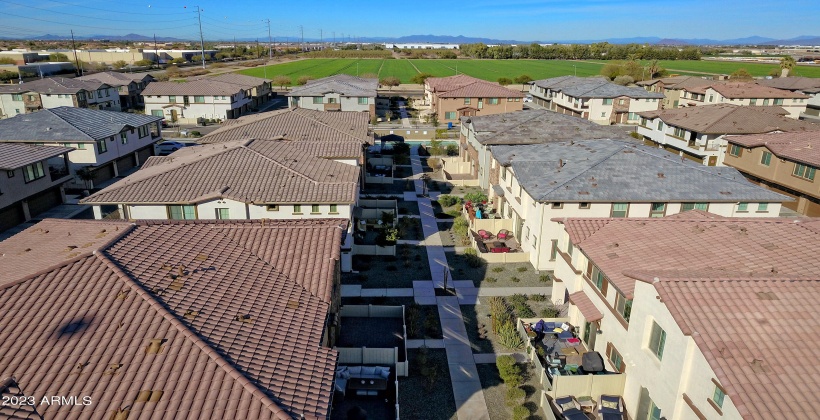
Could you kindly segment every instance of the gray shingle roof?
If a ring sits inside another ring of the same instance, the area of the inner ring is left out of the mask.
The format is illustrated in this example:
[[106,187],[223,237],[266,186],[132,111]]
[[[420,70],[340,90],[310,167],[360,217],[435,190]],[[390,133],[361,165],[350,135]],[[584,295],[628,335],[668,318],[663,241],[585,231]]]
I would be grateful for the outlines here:
[[525,111],[473,117],[462,117],[462,122],[471,121],[474,128],[476,140],[483,145],[528,144],[536,144],[557,141],[616,138],[628,138],[626,132],[623,128],[615,126],[603,126],[584,119],[545,110],[527,110]]
[[307,96],[322,96],[327,93],[338,93],[343,96],[358,97],[373,97],[377,96],[378,80],[362,78],[342,74],[315,80],[309,82],[304,86],[293,88],[286,96],[298,97]]
[[97,81],[113,86],[121,86],[130,84],[132,82],[140,82],[153,80],[152,76],[146,73],[123,73],[111,71],[105,71],[75,78],[74,80]]
[[9,88],[10,91],[30,91],[45,94],[75,94],[81,91],[94,91],[108,84],[95,80],[85,80],[56,77],[50,78],[39,79],[28,82]]
[[155,95],[157,96],[178,95],[211,96],[215,95],[224,96],[228,96],[236,94],[245,89],[249,89],[254,86],[248,86],[216,80],[209,78],[204,78],[182,82],[153,82],[148,84],[141,94],[145,96]]
[[75,148],[58,146],[39,146],[28,144],[0,143],[0,170],[12,170],[74,150]]
[[820,126],[809,122],[786,117],[787,112],[780,106],[745,106],[723,103],[671,109],[640,112],[640,116],[651,119],[660,118],[665,124],[705,134],[755,134],[776,131],[784,131],[791,132],[820,130]]
[[582,78],[571,76],[562,76],[560,77],[539,80],[531,82],[537,86],[549,89],[553,91],[560,91],[567,95],[578,98],[614,98],[618,97],[641,98],[651,98],[664,99],[664,94],[656,92],[651,92],[639,87],[633,87],[623,86],[612,83],[602,77]]
[[[512,146],[492,146],[492,153],[503,166],[511,166],[524,189],[536,200],[544,202],[660,202],[678,201],[687,202],[732,202],[740,201],[763,202],[777,202],[790,201],[789,197],[775,193],[750,183],[735,168],[703,166],[677,157],[659,149],[629,142],[612,140],[585,140],[581,141]],[[559,169],[559,161],[565,165]]]
[[0,141],[46,141],[69,142],[89,142],[99,139],[103,139],[117,134],[127,127],[137,127],[159,121],[163,118],[148,115],[70,107],[59,107],[40,111],[33,113],[20,115],[0,121]]

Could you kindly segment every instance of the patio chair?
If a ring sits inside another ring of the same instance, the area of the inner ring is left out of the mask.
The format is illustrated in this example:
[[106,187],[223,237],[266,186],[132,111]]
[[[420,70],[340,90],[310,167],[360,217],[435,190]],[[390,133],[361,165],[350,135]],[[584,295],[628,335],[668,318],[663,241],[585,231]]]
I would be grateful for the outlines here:
[[479,230],[478,233],[481,238],[485,240],[491,239],[493,238],[493,234],[488,231],[481,229],[483,230]]
[[574,396],[566,396],[557,398],[553,401],[555,406],[563,417],[568,420],[588,420],[588,418],[581,409],[581,405]]
[[498,239],[506,239],[510,236],[510,232],[509,231],[505,229],[501,229],[496,236],[497,236]]
[[600,403],[597,414],[597,418],[601,420],[622,420],[624,417],[624,407],[622,397],[615,395],[608,395],[602,394],[600,398]]

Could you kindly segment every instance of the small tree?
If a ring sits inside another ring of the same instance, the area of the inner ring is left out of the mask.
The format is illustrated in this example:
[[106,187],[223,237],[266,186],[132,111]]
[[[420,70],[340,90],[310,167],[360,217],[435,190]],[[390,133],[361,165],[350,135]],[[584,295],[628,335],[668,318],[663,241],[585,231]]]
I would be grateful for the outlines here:
[[636,81],[631,77],[633,76],[625,75],[618,75],[613,81],[613,83],[618,85],[625,86],[633,83]]
[[186,59],[183,57],[177,57],[171,60],[172,65],[173,64],[181,64],[186,63]]
[[0,64],[9,64],[13,65],[17,62],[13,59],[9,57],[0,57]]
[[19,78],[19,73],[10,71],[0,70],[0,82],[9,83],[11,80],[15,80]]
[[430,124],[434,126],[434,127],[438,127],[440,123],[439,122],[438,118],[437,113],[433,113],[429,115],[429,120]]
[[149,67],[153,65],[154,63],[154,61],[149,59],[144,59],[142,60],[136,61],[134,64],[137,66]]
[[303,85],[307,84],[310,80],[313,80],[313,77],[306,75],[301,75],[303,76],[299,76],[297,80],[297,85]]
[[90,63],[88,66],[83,68],[89,68],[93,71],[101,72],[102,71],[106,71],[110,68],[109,67],[106,63],[100,62],[96,62],[94,63]]
[[780,67],[782,71],[783,69],[782,75],[787,77],[797,64],[795,60],[792,56],[788,56],[788,55],[781,58],[780,63]]
[[377,79],[378,77],[378,75],[374,73],[364,73],[359,76],[360,78],[371,79]]
[[292,84],[292,80],[289,76],[279,75],[274,77],[272,80],[273,85],[277,85],[283,88]]
[[393,76],[389,76],[384,78],[380,80],[380,84],[384,86],[387,86],[392,91],[392,87],[396,87],[400,85],[401,82],[399,78]]
[[112,63],[112,67],[115,69],[120,69],[124,68],[129,64],[123,60],[119,60]]
[[621,70],[622,72],[621,66],[617,63],[607,63],[600,69],[600,74],[606,77],[610,80],[612,80],[621,74]]
[[525,85],[530,82],[534,79],[528,75],[524,74],[519,76],[515,78],[514,82],[522,85],[522,90],[526,89],[525,88]]
[[497,81],[498,83],[503,86],[507,86],[513,83],[513,80],[510,79],[506,77],[501,77],[497,79]]
[[753,76],[744,68],[740,68],[734,72],[730,74],[729,78],[732,80],[753,80]]
[[428,78],[433,77],[433,75],[429,73],[419,73],[415,75],[410,79],[411,83],[419,84],[423,85]]
[[53,53],[49,54],[49,61],[56,62],[65,62],[69,61],[67,55],[62,53]]

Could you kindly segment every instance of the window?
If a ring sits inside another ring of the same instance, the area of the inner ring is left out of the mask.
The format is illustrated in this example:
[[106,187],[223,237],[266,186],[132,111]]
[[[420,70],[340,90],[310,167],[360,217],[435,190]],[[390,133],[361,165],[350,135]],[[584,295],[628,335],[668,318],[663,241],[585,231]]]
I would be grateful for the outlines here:
[[313,204],[311,207],[311,214],[319,214],[320,212],[320,206],[317,204]]
[[694,209],[698,210],[707,211],[708,207],[708,203],[683,203],[680,211],[696,210]]
[[456,119],[456,112],[452,111],[448,112],[445,112],[445,119],[448,120],[452,120]]
[[649,344],[649,350],[660,360],[662,360],[666,336],[665,332],[654,320],[653,322]]
[[657,129],[659,130],[663,130],[664,126],[664,125],[663,121],[658,121]]
[[612,217],[620,218],[627,217],[628,209],[628,203],[613,203],[612,211],[611,213],[611,217]]
[[768,151],[764,151],[762,155],[760,163],[765,166],[769,166],[771,161],[772,153]]
[[763,101],[763,105],[765,106],[769,105],[769,99],[764,99]]
[[297,204],[293,206],[293,213],[296,214],[301,214],[302,211],[301,206]]
[[7,173],[7,177],[9,178],[13,178],[15,175],[15,171],[13,170],[8,170]]
[[102,98],[103,94],[104,93],[100,90],[98,90],[97,93],[97,98]]
[[37,162],[33,164],[28,165],[23,168],[24,181],[27,183],[44,177],[45,174],[42,162]]
[[638,113],[630,112],[628,114],[628,120],[638,120],[639,118],[640,117],[636,114]]
[[149,127],[147,126],[142,126],[138,128],[138,132],[139,138],[141,138],[146,137],[149,133]]
[[80,150],[85,150],[86,148],[86,144],[84,143],[78,143],[77,145],[77,149]]
[[514,100],[514,98],[507,98],[507,102],[513,102]]
[[816,168],[809,166],[801,164],[796,163],[794,169],[793,174],[798,177],[813,181],[814,180]]
[[744,202],[739,202],[738,205],[737,211],[740,212],[746,212],[748,209],[748,203]]
[[331,204],[329,209],[329,213],[332,214],[338,214],[338,206],[335,204]]
[[312,101],[314,105],[315,104],[322,104],[323,102],[323,97],[313,97]]
[[601,117],[606,117],[606,112],[601,112]]
[[573,243],[569,242],[567,248],[567,254],[571,257],[573,253],[574,249]]
[[742,154],[742,150],[741,146],[734,144],[730,144],[729,150],[729,154],[736,157],[740,157]]
[[627,299],[619,293],[616,293],[615,306],[616,310],[627,323],[630,321],[631,311],[633,301],[631,299]]
[[152,110],[151,113],[152,116],[159,117],[163,117],[163,111],[161,110]]
[[551,208],[554,209],[562,209],[563,207],[563,203],[557,202],[555,202],[551,204]]
[[215,212],[216,219],[221,220],[226,220],[230,219],[229,214],[229,209],[227,208],[217,208],[216,207]]
[[169,103],[176,103],[176,96],[169,96]]
[[598,267],[591,262],[588,262],[586,274],[589,279],[602,294],[606,296],[608,289],[609,280]]
[[623,99],[619,99],[619,105],[623,105],[625,104],[625,100]]
[[607,343],[606,352],[608,358],[617,371],[623,373],[625,370],[625,365],[622,356],[617,350],[611,343]]
[[471,101],[471,98],[464,98],[464,105],[470,105]]
[[552,245],[551,246],[550,261],[555,261],[557,255],[558,249],[558,240],[551,240]]
[[579,209],[590,209],[591,205],[589,202],[581,202],[583,203],[579,203]]
[[682,128],[675,127],[674,129],[674,133],[673,135],[677,137],[684,138],[686,132],[687,131]]
[[723,402],[724,402],[725,394],[721,388],[719,386],[715,385],[715,389],[713,394],[712,401],[720,408],[722,408]]
[[358,97],[358,104],[361,105],[367,105],[369,102],[367,97]]
[[203,96],[194,96],[194,102],[197,103],[205,103],[205,97]]
[[123,132],[121,133],[120,134],[121,144],[126,145],[128,141],[127,137],[127,133]]
[[750,105],[756,105],[757,101],[757,99],[750,99]]
[[279,206],[275,204],[269,204],[267,205],[266,206],[266,211],[277,211],[279,210]]
[[525,238],[529,239],[530,235],[530,227],[527,227],[525,233]]
[[640,125],[644,127],[647,127],[647,124],[648,120],[646,118],[642,117],[640,119]]
[[23,101],[23,95],[21,94],[12,94],[12,100],[15,101]]
[[489,98],[488,100],[488,104],[493,105],[497,105],[499,103],[499,99],[497,98]]
[[100,140],[96,140],[96,143],[97,153],[101,154],[106,152],[107,150],[107,146],[105,142],[105,139],[98,139]]
[[783,99],[774,99],[773,102],[774,105],[783,105]]
[[660,408],[656,406],[654,402],[650,401],[649,414],[648,420],[659,420],[663,417],[661,417],[661,412]]
[[767,212],[768,210],[768,203],[759,203],[758,206],[757,212]]
[[714,102],[714,96],[715,95],[711,94],[709,96],[709,102]]
[[650,217],[662,217],[664,216],[666,203],[651,203]]
[[167,208],[169,219],[174,220],[196,220],[196,210],[195,206],[191,205],[168,205]]
[[501,172],[501,178],[502,180],[506,180],[507,174],[507,169],[506,167],[502,167]]
[[612,105],[613,103],[613,99],[611,98],[605,98],[607,99],[603,99],[603,105]]

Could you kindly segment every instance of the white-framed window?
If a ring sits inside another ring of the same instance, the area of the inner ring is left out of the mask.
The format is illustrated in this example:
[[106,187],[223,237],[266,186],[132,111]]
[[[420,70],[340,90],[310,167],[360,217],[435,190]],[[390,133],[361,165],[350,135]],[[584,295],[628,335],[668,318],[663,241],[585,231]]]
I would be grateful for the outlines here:
[[445,119],[448,120],[452,120],[456,119],[456,112],[454,111],[448,111],[450,112],[445,112]]
[[226,220],[230,219],[229,210],[229,208],[216,208],[215,211],[215,215],[216,219],[221,220]]
[[196,207],[192,205],[168,205],[167,208],[168,215],[170,220],[196,220]]
[[323,102],[324,97],[313,97],[312,100],[313,104],[322,104]]
[[358,104],[361,105],[368,105],[369,101],[367,97],[358,97]]
[[662,360],[663,356],[666,337],[666,332],[653,320],[652,328],[648,345],[649,349],[658,359],[658,360]]
[[43,164],[42,162],[38,162],[31,164],[24,167],[23,170],[24,180],[26,184],[33,181],[44,177],[45,175]]
[[772,153],[768,151],[763,151],[761,158],[761,162],[760,163],[765,166],[769,166],[771,161]]

